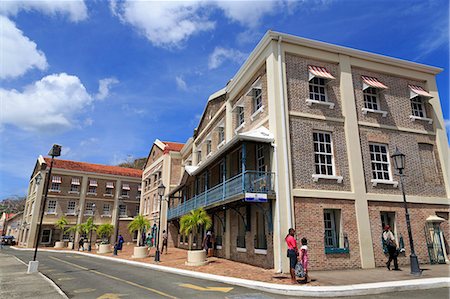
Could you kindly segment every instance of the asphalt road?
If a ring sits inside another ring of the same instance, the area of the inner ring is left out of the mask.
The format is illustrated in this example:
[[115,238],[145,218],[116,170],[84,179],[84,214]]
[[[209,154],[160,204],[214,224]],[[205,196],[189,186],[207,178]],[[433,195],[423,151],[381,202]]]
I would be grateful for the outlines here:
[[[55,282],[69,298],[97,298],[101,299],[130,298],[208,298],[251,299],[290,298],[286,296],[267,293],[242,287],[162,272],[140,267],[73,254],[61,253],[39,252],[38,256],[40,271]],[[431,298],[441,299],[449,298],[449,289],[442,288],[430,290],[384,294],[378,295],[351,297],[355,299],[384,298],[408,299]],[[19,251],[5,248],[4,253],[14,255],[26,263],[32,258],[32,251]]]

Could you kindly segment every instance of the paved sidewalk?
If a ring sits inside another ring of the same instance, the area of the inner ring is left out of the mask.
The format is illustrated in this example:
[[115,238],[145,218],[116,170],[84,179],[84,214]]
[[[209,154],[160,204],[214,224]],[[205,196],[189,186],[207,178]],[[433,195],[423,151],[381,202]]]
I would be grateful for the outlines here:
[[57,290],[52,282],[40,273],[27,274],[27,266],[18,260],[13,256],[0,253],[0,298],[38,298],[55,299],[68,298],[63,295]]

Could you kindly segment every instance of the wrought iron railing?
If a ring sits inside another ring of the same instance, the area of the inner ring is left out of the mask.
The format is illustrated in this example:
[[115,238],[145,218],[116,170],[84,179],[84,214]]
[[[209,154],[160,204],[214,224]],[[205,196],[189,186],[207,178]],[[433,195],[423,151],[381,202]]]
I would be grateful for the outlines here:
[[274,174],[270,172],[245,171],[219,184],[204,192],[197,195],[174,207],[171,207],[168,211],[168,219],[172,219],[181,216],[190,212],[190,211],[200,207],[207,207],[221,201],[225,201],[233,196],[246,193],[246,192],[253,193],[270,193],[274,191]]

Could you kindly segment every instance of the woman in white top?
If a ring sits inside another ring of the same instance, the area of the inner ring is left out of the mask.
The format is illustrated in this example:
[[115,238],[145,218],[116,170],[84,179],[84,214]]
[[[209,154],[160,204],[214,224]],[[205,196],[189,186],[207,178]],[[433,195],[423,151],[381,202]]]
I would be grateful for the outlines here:
[[391,271],[390,266],[392,259],[394,262],[394,270],[400,270],[398,267],[397,255],[398,255],[397,251],[397,247],[396,243],[395,238],[391,230],[389,225],[386,225],[384,229],[383,235],[383,239],[386,244],[388,250],[389,256],[389,258],[386,264],[386,265],[389,271],[390,269]]

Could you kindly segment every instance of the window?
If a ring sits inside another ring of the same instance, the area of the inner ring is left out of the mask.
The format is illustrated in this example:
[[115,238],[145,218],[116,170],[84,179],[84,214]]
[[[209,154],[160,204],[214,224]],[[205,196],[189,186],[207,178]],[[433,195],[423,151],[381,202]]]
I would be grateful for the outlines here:
[[112,182],[107,182],[106,185],[105,195],[113,195],[114,183]]
[[320,101],[321,102],[325,102],[327,101],[326,88],[325,83],[325,79],[316,77],[315,77],[309,81],[309,96],[310,100]]
[[238,157],[237,155],[237,160],[238,166],[237,164],[238,173],[241,173],[243,169],[242,168],[242,149],[240,149],[237,153]]
[[158,205],[157,196],[158,195],[154,194],[153,199],[153,212],[159,211],[158,210]]
[[221,161],[219,164],[219,183],[222,183],[224,180],[225,174],[226,176],[225,169],[225,165],[224,161]]
[[257,171],[261,172],[265,172],[266,170],[265,160],[264,153],[264,147],[265,146],[257,144],[259,145],[256,145],[256,151],[257,167]]
[[50,229],[43,229],[42,232],[40,243],[43,244],[49,244],[51,240],[52,232],[52,230]]
[[[237,214],[238,221],[238,225],[237,244],[237,248],[246,248],[245,235],[246,237],[246,229],[244,221],[241,215]],[[245,210],[244,208],[240,208],[239,211],[242,215],[245,215]]]
[[387,146],[380,144],[369,144],[371,160],[372,171],[372,175],[373,179],[378,180],[391,180],[390,171],[390,164],[388,154]]
[[218,132],[219,144],[223,142],[225,139],[225,132],[224,127],[218,127]]
[[341,211],[337,209],[324,209],[324,218],[325,240],[325,248],[340,248],[340,233]]
[[62,183],[61,177],[57,176],[53,176],[52,178],[51,191],[61,191],[61,181]]
[[130,187],[130,185],[128,184],[123,184],[122,187],[121,196],[124,197],[129,197]]
[[409,101],[411,101],[412,115],[417,117],[426,118],[425,106],[424,105],[423,98],[419,96],[413,98]]
[[211,152],[211,146],[212,148],[211,144],[211,140],[206,140],[206,153],[208,156]]
[[381,220],[381,225],[382,231],[386,225],[389,225],[391,227],[391,231],[394,232],[395,232],[395,212],[380,212]]
[[139,205],[136,205],[135,208],[135,214],[136,216],[139,215],[140,210]]
[[125,217],[129,216],[127,214],[127,206],[125,205],[119,205],[119,217]]
[[70,214],[74,215],[75,214],[76,202],[74,201],[69,201],[68,203],[67,210],[67,214]]
[[315,162],[315,174],[327,175],[331,176],[334,174],[333,163],[333,159],[331,138],[331,134],[323,132],[314,132],[313,134]]
[[265,215],[260,210],[256,210],[256,234],[254,242],[255,249],[260,249],[267,250],[266,232],[265,227],[266,226],[265,219]]
[[262,89],[260,88],[252,88],[253,106],[253,112],[255,112],[259,110],[262,106]]
[[66,230],[64,230],[63,233],[63,241],[69,241],[70,239],[70,232],[69,232]]
[[237,109],[237,127],[241,126],[244,122],[245,121],[244,116],[244,107],[240,106],[238,106]]
[[201,151],[199,151],[201,150],[197,151],[197,163],[200,163],[201,162],[202,154],[201,156]]
[[47,209],[47,213],[50,214],[56,214],[56,200],[49,200],[48,202]]
[[378,91],[376,88],[372,87],[367,87],[363,92],[364,98],[364,102],[365,108],[375,110],[381,110],[379,109],[378,98]]
[[96,190],[97,190],[96,188],[98,187],[95,186],[89,186],[88,189],[88,194],[96,194]]
[[109,215],[107,216],[111,215],[110,210],[110,204],[108,203],[106,204],[104,204],[103,207],[103,213],[101,214],[105,215]]
[[94,203],[92,202],[87,202],[86,205],[85,211],[85,215],[94,215]]
[[71,185],[70,193],[71,192],[77,193],[79,192],[80,180],[79,178],[72,178]]

